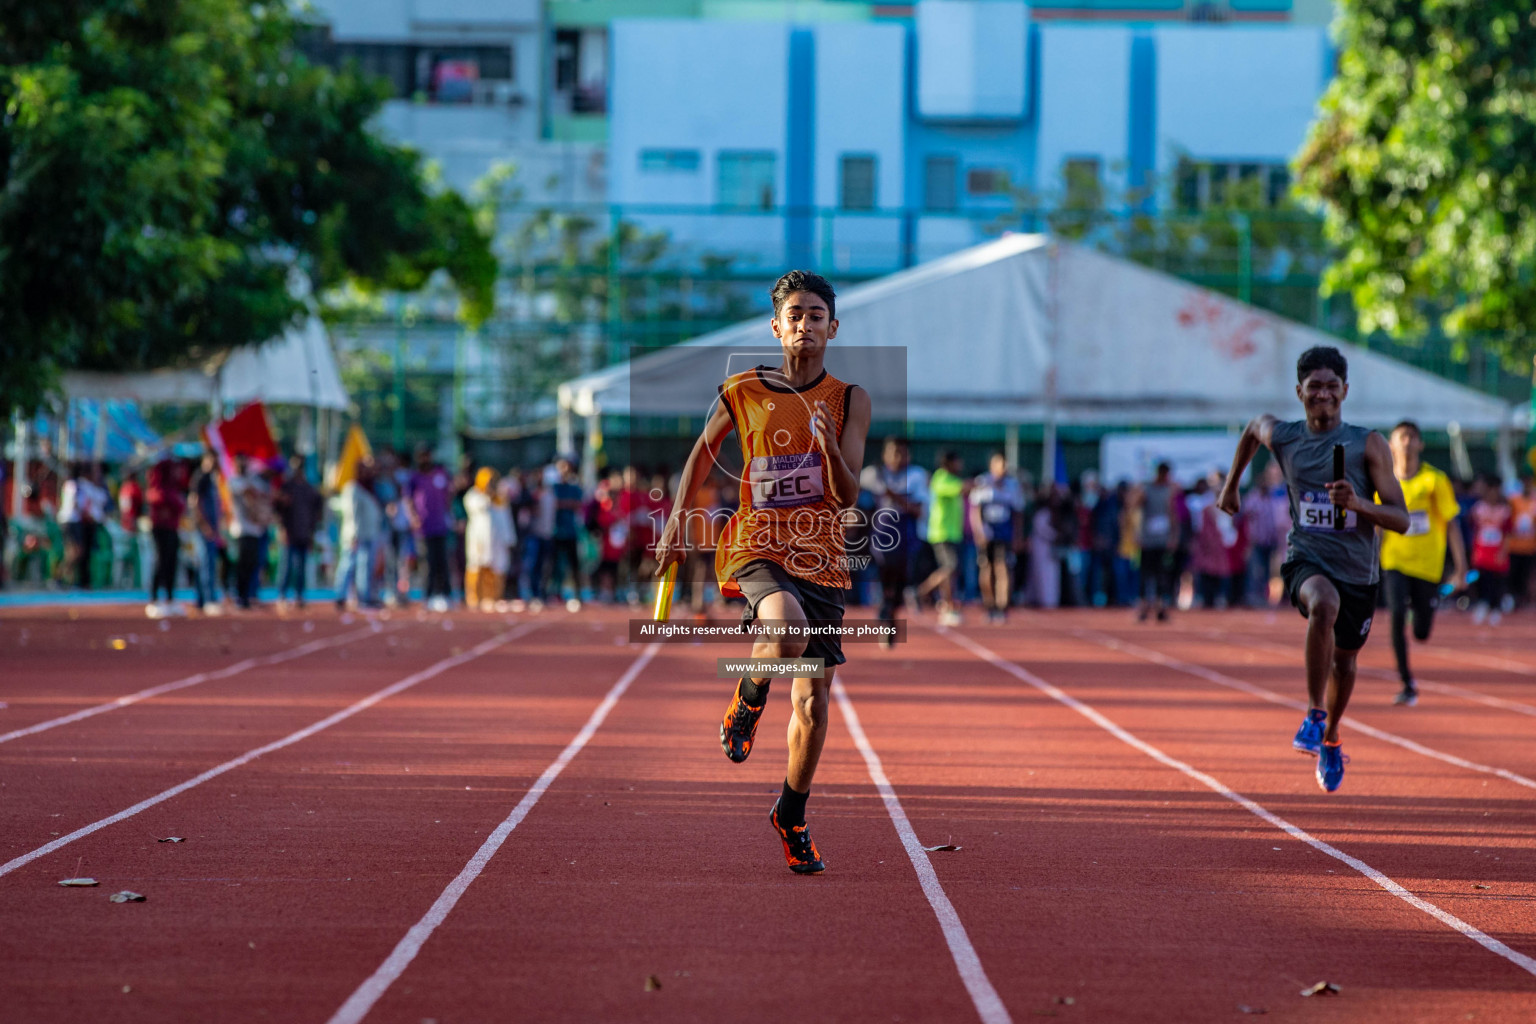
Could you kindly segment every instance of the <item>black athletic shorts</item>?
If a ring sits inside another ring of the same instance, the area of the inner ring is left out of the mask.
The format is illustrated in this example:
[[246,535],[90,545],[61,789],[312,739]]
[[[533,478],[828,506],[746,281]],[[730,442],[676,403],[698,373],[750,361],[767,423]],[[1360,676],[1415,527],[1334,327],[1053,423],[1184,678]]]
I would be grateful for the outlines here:
[[1334,627],[1335,647],[1340,650],[1357,651],[1363,647],[1369,634],[1376,609],[1379,584],[1362,584],[1343,582],[1332,577],[1320,566],[1308,561],[1286,561],[1280,568],[1286,596],[1303,617],[1307,617],[1307,611],[1300,601],[1299,591],[1306,580],[1314,576],[1322,576],[1331,582],[1340,596],[1340,608]]
[[[735,579],[747,603],[741,618],[743,627],[756,620],[758,604],[771,593],[786,592],[795,596],[807,620],[812,623],[841,623],[844,615],[844,590],[820,584],[794,576],[778,563],[761,559],[749,562],[735,573]],[[810,639],[802,657],[823,659],[826,665],[833,666],[845,663],[840,637],[817,637]]]

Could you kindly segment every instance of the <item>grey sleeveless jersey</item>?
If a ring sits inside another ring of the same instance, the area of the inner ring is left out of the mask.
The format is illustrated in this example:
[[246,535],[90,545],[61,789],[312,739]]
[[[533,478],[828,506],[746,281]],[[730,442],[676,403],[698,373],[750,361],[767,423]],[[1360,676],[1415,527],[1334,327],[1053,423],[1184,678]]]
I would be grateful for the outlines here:
[[1334,507],[1328,498],[1327,485],[1334,479],[1332,450],[1337,443],[1345,448],[1345,477],[1363,500],[1372,501],[1376,495],[1366,464],[1366,444],[1371,430],[1343,423],[1327,433],[1310,433],[1305,421],[1275,423],[1271,437],[1271,448],[1282,470],[1287,486],[1292,524],[1288,537],[1287,561],[1307,561],[1323,569],[1328,577],[1345,583],[1370,584],[1378,582],[1378,543],[1375,525],[1359,520],[1355,512],[1349,512],[1344,530],[1334,529]]

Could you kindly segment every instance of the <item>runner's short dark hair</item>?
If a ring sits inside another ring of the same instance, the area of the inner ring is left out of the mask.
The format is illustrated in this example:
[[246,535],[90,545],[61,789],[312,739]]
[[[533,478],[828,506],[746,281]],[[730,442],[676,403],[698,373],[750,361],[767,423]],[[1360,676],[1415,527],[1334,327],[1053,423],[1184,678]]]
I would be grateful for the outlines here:
[[1395,425],[1392,431],[1394,433],[1398,430],[1406,430],[1410,431],[1417,437],[1422,438],[1422,432],[1418,424],[1414,420],[1404,419]]
[[885,438],[883,444],[886,447],[895,447],[904,450],[910,450],[909,442],[904,438],[893,435]]
[[1308,375],[1319,369],[1327,369],[1335,373],[1341,381],[1347,382],[1347,361],[1338,348],[1331,346],[1316,346],[1305,351],[1297,361],[1297,375],[1298,383],[1304,382]]
[[800,270],[791,270],[778,279],[770,293],[775,317],[779,314],[785,300],[792,294],[799,292],[809,292],[818,296],[826,303],[829,317],[835,317],[835,292],[831,284],[823,277],[814,273]]

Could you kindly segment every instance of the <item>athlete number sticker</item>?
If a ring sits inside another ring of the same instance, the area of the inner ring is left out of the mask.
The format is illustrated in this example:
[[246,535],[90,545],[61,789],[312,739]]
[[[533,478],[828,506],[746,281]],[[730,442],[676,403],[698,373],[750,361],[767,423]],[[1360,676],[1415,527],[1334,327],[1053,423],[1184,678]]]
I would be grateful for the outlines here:
[[[1300,527],[1310,531],[1334,531],[1334,518],[1336,507],[1329,498],[1328,492],[1304,492],[1299,495]],[[1357,517],[1355,511],[1351,510],[1346,512],[1345,530],[1354,530],[1357,525]]]
[[754,508],[785,508],[815,503],[822,499],[824,492],[822,467],[823,461],[820,453],[797,454],[754,457],[750,462],[749,479]]
[[1430,519],[1428,511],[1420,510],[1410,510],[1409,515],[1409,525],[1405,536],[1418,536],[1427,535],[1430,531]]

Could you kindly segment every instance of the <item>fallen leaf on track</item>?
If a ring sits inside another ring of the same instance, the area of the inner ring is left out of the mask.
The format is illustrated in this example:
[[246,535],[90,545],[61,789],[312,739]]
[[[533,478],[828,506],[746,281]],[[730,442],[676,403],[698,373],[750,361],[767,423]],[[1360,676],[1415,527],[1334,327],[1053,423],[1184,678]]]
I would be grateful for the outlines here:
[[644,986],[644,991],[650,992],[660,990],[662,986],[659,978],[655,975],[650,975],[645,979]]
[[1486,890],[1491,889],[1491,885],[1481,884],[1474,884],[1474,889]]
[[1336,995],[1340,993],[1340,989],[1337,985],[1324,981],[1320,981],[1314,985],[1302,990],[1300,995],[1304,997],[1308,997],[1316,995]]
[[948,852],[959,851],[963,848],[959,845],[949,844],[943,844],[939,845],[923,847],[926,852]]
[[1239,1004],[1238,1009],[1243,1014],[1262,1015],[1267,1014],[1267,1009],[1261,1007],[1257,1007]]
[[1056,1003],[1063,1005],[1075,1005],[1075,998],[1070,996],[1063,996],[1056,999]]
[[98,886],[99,882],[95,879],[90,877],[78,877],[61,880],[58,884],[65,887],[91,887]]
[[162,838],[157,838],[157,842],[162,843],[181,843],[185,841],[184,837],[174,836]]
[[141,894],[125,890],[112,894],[109,898],[111,902],[116,903],[139,902],[145,902],[148,898]]

